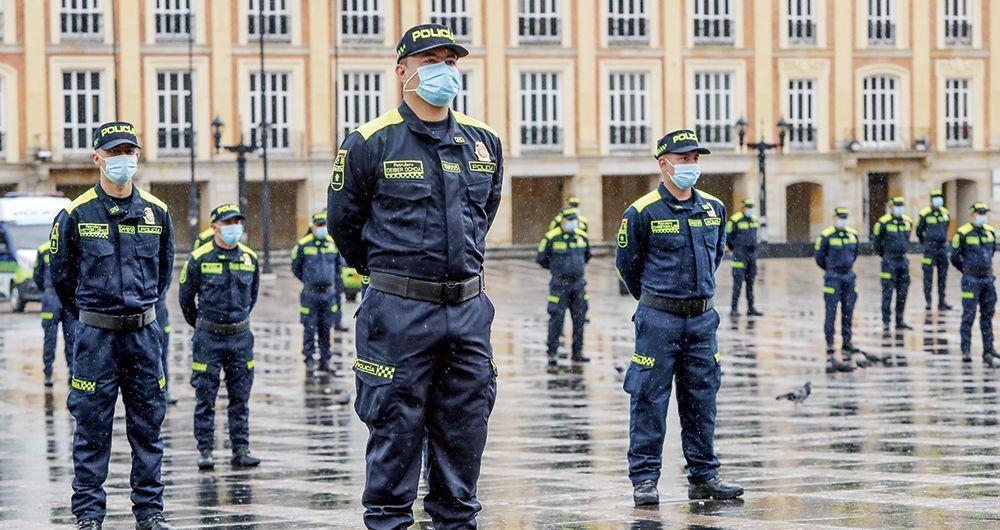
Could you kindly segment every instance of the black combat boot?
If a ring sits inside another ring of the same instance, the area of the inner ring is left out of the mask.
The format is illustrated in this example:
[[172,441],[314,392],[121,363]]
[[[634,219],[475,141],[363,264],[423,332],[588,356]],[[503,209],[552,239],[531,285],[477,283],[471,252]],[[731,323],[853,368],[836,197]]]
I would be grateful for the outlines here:
[[249,448],[246,446],[233,447],[233,456],[231,460],[231,465],[234,467],[255,467],[261,463],[262,460],[250,454]]
[[201,450],[199,453],[199,457],[197,461],[197,465],[200,470],[209,470],[214,468],[214,460],[212,450]]
[[168,524],[161,513],[157,513],[147,518],[137,522],[135,528],[137,530],[173,530],[173,527]]
[[102,522],[97,520],[89,519],[87,520],[82,520],[77,522],[77,530],[102,530]]
[[646,480],[634,484],[634,490],[633,494],[634,504],[636,507],[658,505],[659,503],[659,497],[656,485],[656,481],[652,480]]
[[734,499],[744,494],[744,490],[741,485],[724,481],[718,475],[700,484],[689,484],[688,497],[692,500],[714,499],[720,500]]

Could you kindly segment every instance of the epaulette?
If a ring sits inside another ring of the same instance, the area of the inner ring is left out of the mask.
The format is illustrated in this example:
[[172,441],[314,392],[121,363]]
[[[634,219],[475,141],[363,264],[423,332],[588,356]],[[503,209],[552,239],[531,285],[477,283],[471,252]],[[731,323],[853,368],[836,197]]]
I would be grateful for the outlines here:
[[967,234],[973,230],[973,225],[970,223],[966,223],[958,228],[957,231],[963,235]]
[[546,233],[544,237],[545,240],[549,240],[557,236],[562,233],[562,229],[559,227],[556,228],[551,230]]
[[214,248],[214,241],[209,241],[211,242],[206,243],[194,250],[191,254],[191,259],[198,260]]
[[452,111],[455,120],[460,124],[483,129],[490,133],[499,139],[498,133],[492,128],[486,124],[476,119],[462,113],[456,111]]
[[589,239],[589,237],[588,233],[584,230],[580,228],[576,228],[574,231],[575,234]]
[[699,189],[695,188],[695,191],[703,198],[707,200],[711,200],[716,202],[720,204],[725,204],[720,199],[710,194]]
[[836,227],[832,226],[829,226],[821,232],[821,236],[827,237],[833,234],[837,231]]
[[356,130],[366,141],[377,132],[392,125],[402,124],[404,120],[398,109],[395,108],[382,115],[360,126]]
[[949,210],[945,207],[942,206],[940,209],[943,213],[948,214],[950,214],[950,210]]
[[931,207],[925,207],[919,211],[919,217],[923,217],[928,214],[931,213],[932,209]]
[[314,240],[314,236],[310,231],[310,233],[304,236],[298,240],[298,244],[302,245],[307,244]]
[[631,204],[631,207],[635,209],[637,212],[641,213],[644,208],[652,204],[661,199],[661,196],[658,190],[653,190],[640,198]]
[[43,254],[49,250],[50,250],[51,246],[50,242],[46,242],[39,246],[37,250],[39,254]]
[[892,215],[888,213],[886,213],[878,219],[878,221],[884,223],[889,221],[892,219]]
[[903,214],[902,219],[907,222],[911,222],[912,224],[912,218],[906,215],[904,215]]
[[86,192],[82,194],[65,207],[66,214],[71,214],[76,208],[98,198],[98,194],[94,188],[89,188]]
[[985,227],[984,228],[992,232],[995,232],[995,228],[991,225],[987,224],[983,226]]
[[168,206],[153,194],[149,192],[137,187],[140,197],[147,202],[157,206],[163,210],[164,212],[168,212],[169,210]]
[[742,212],[738,212],[731,216],[729,220],[734,223],[735,223],[742,219],[744,215]]
[[246,245],[242,243],[238,243],[238,247],[244,252],[248,254],[255,259],[257,259],[257,255],[256,252]]
[[858,231],[855,229],[847,226],[846,231],[849,233],[856,235],[858,235]]

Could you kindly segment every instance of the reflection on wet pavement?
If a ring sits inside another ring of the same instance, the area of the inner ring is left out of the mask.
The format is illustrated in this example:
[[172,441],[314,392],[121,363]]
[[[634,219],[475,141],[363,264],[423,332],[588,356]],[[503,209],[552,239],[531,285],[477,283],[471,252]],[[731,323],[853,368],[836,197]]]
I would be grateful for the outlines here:
[[[984,368],[977,354],[972,364],[962,364],[957,346],[960,310],[925,313],[917,288],[912,288],[907,318],[916,330],[883,335],[879,313],[878,263],[869,257],[861,260],[855,344],[887,362],[848,374],[826,375],[823,370],[821,277],[810,260],[770,260],[762,262],[758,299],[767,316],[753,320],[724,316],[719,335],[724,371],[716,439],[725,477],[743,483],[748,493],[743,501],[688,502],[676,411],[670,410],[659,509],[633,509],[625,459],[628,431],[628,402],[616,365],[632,356],[631,299],[618,296],[611,259],[599,258],[590,266],[591,324],[587,327],[586,348],[592,364],[545,367],[546,277],[532,261],[491,261],[488,290],[499,310],[492,335],[501,378],[479,490],[484,528],[930,528],[1000,528],[1000,439],[998,435],[998,373]],[[228,467],[229,447],[219,447],[215,472],[198,473],[192,423],[193,391],[189,384],[191,330],[174,314],[170,383],[180,405],[170,408],[164,426],[167,515],[178,528],[360,528],[366,430],[353,413],[353,336],[335,336],[337,372],[306,377],[301,364],[296,282],[284,274],[265,286],[255,319],[257,373],[251,407],[251,445],[264,462],[259,469],[235,470]],[[66,387],[45,393],[41,383],[41,333],[37,313],[9,314],[0,315],[0,370],[4,375],[0,403],[0,528],[49,528],[74,522],[68,507],[72,476],[71,445],[73,422],[66,409]],[[118,408],[111,467],[108,528],[131,528],[128,479],[129,451],[124,434],[123,408]],[[813,395],[800,406],[773,398],[805,383],[812,380]],[[719,300],[728,300],[731,278],[726,264],[719,275]],[[414,510],[421,527],[430,528],[418,499]],[[957,307],[958,277],[952,273],[949,293]],[[226,415],[218,414],[219,440],[225,440]],[[919,282],[919,261],[913,261],[910,271]],[[57,361],[56,380],[67,375]],[[348,317],[357,306],[347,303]]]

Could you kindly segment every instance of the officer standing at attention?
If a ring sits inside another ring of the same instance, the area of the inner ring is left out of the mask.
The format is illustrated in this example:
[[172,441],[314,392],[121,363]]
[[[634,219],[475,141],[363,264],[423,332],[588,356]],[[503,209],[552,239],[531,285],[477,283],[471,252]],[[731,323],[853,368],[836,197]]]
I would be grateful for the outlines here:
[[192,385],[195,389],[194,431],[199,452],[198,469],[214,469],[215,425],[215,404],[220,382],[220,371],[224,369],[228,396],[228,415],[233,467],[253,467],[261,461],[249,453],[249,399],[254,376],[253,335],[250,329],[249,316],[257,300],[259,285],[258,259],[255,252],[241,242],[244,217],[236,204],[224,204],[215,208],[209,216],[216,238],[192,252],[180,274],[179,302],[185,321],[195,329],[193,340]]
[[656,157],[664,180],[658,188],[637,200],[626,210],[618,233],[616,266],[631,295],[640,301],[633,318],[636,329],[636,347],[624,381],[624,390],[631,395],[630,416],[629,475],[634,487],[633,499],[636,506],[659,504],[657,485],[660,475],[667,410],[672,384],[675,379],[681,426],[682,447],[687,463],[690,499],[731,499],[743,494],[742,486],[721,480],[717,470],[720,465],[714,449],[716,397],[721,381],[721,367],[716,335],[720,319],[711,302],[715,292],[715,274],[725,254],[725,207],[719,199],[693,188],[701,173],[698,164],[699,155],[711,152],[698,144],[697,135],[688,129],[668,133],[657,144]]
[[[824,334],[826,339],[827,373],[853,371],[852,354],[860,351],[852,345],[852,323],[854,308],[857,300],[856,273],[852,270],[859,253],[859,240],[857,231],[848,226],[849,209],[842,207],[837,207],[834,212],[833,225],[823,230],[815,242],[814,257],[819,267],[824,270],[824,283],[823,290],[825,306]],[[845,362],[840,362],[835,358],[834,329],[838,303],[841,310],[842,355]]]
[[566,206],[562,207],[559,212],[550,223],[549,230],[553,230],[559,228],[565,212],[572,210],[576,212],[577,219],[579,228],[586,232],[588,229],[588,222],[585,216],[583,216],[580,210],[580,199],[575,196],[570,196],[567,200]]
[[331,371],[330,362],[331,351],[330,336],[331,330],[340,314],[338,283],[341,275],[341,258],[333,239],[328,235],[326,210],[313,215],[310,233],[300,239],[292,251],[292,260],[291,264],[293,275],[303,283],[303,289],[300,295],[300,319],[304,328],[303,348],[306,370],[312,372],[315,368],[315,361],[313,357],[316,352],[317,336],[319,345],[319,369],[325,371]]
[[910,234],[913,229],[912,219],[905,215],[905,205],[903,197],[897,196],[890,200],[890,212],[879,218],[872,230],[872,241],[876,252],[881,258],[882,313],[883,329],[888,333],[890,326],[893,290],[896,294],[895,313],[895,328],[909,330],[913,328],[904,322],[904,310],[910,282],[909,265],[906,256],[909,245]]
[[73,453],[75,474],[73,484],[72,510],[80,529],[100,529],[106,513],[106,495],[102,485],[107,478],[116,403],[120,387],[126,414],[126,430],[132,453],[131,478],[133,512],[140,530],[171,529],[162,516],[164,486],[160,475],[163,447],[160,431],[166,408],[161,352],[162,329],[156,321],[155,304],[164,297],[170,284],[174,252],[172,225],[167,206],[155,196],[132,185],[140,150],[133,125],[125,122],[111,122],[94,129],[92,162],[100,169],[100,182],[68,205],[55,219],[50,244],[50,269],[53,285],[63,307],[78,319],[71,387],[67,405],[76,422]]
[[550,316],[547,340],[548,365],[553,366],[557,364],[559,340],[564,328],[565,311],[569,309],[573,325],[572,340],[572,362],[590,362],[583,352],[584,328],[588,306],[584,274],[586,265],[591,257],[589,237],[585,231],[579,228],[577,212],[571,209],[561,213],[560,227],[547,232],[539,244],[536,260],[542,267],[550,271],[551,277],[549,284],[548,311]]
[[986,365],[993,368],[1000,368],[1000,355],[995,351],[992,323],[997,298],[993,270],[993,257],[996,245],[996,237],[995,228],[987,224],[989,209],[987,205],[978,201],[970,207],[971,221],[958,228],[952,240],[951,262],[962,274],[961,282],[963,311],[960,328],[961,349],[964,362],[971,362],[971,332],[977,306],[979,307],[983,349],[983,358]]
[[754,283],[757,272],[757,230],[759,226],[757,217],[753,215],[754,203],[752,199],[744,199],[741,203],[741,211],[732,216],[726,224],[726,241],[727,249],[733,252],[732,271],[734,281],[733,286],[731,308],[731,316],[739,316],[738,303],[742,284],[746,281],[746,295],[748,307],[747,316],[764,316],[754,306]]
[[397,47],[396,73],[404,95],[401,105],[349,134],[335,158],[328,203],[331,233],[347,263],[371,280],[356,317],[357,360],[354,366],[357,384],[356,412],[369,429],[363,521],[370,528],[403,528],[413,523],[412,504],[416,497],[424,434],[428,439],[429,492],[423,502],[435,529],[474,528],[481,505],[475,496],[489,418],[496,396],[496,371],[489,334],[495,309],[483,290],[484,239],[495,217],[501,197],[503,160],[500,140],[492,127],[448,108],[461,87],[456,61],[468,54],[445,25],[427,24],[406,30]]
[[939,190],[933,190],[930,194],[931,206],[925,208],[920,211],[916,229],[916,236],[924,248],[922,262],[924,295],[926,303],[926,310],[930,310],[932,306],[932,292],[934,269],[937,268],[938,292],[938,308],[942,310],[949,310],[953,308],[946,301],[945,294],[949,257],[948,240],[948,231],[951,220],[950,212],[944,205],[943,193]]
[[39,247],[33,271],[33,280],[38,289],[42,292],[42,311],[41,316],[43,332],[44,387],[53,387],[52,375],[58,340],[58,330],[61,323],[64,342],[64,351],[68,370],[72,372],[72,363],[75,335],[76,320],[68,310],[64,309],[55,292],[51,277],[50,252],[50,243],[45,243]]

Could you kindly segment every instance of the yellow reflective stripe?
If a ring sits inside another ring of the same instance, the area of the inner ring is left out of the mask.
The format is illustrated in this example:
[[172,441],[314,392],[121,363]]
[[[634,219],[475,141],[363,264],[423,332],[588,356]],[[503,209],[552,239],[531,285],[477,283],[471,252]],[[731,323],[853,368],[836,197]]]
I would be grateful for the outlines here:
[[560,299],[558,296],[550,295],[548,297],[548,302],[554,303],[558,303]]
[[392,380],[394,376],[395,368],[391,366],[381,364],[359,358],[355,360],[354,369],[357,371]]
[[979,245],[981,241],[980,237],[976,236],[967,236],[965,242],[969,245]]
[[637,353],[633,353],[631,360],[632,362],[643,366],[648,366],[652,367],[655,363],[655,358],[641,355]]
[[306,315],[310,314],[311,311],[310,308],[302,306],[301,308],[300,306],[300,313],[304,315]]
[[824,286],[823,289],[824,294],[833,294],[835,293],[835,289],[834,287]]
[[208,366],[206,363],[192,362],[192,370],[196,372],[203,372],[207,371]]
[[41,315],[41,319],[44,320],[50,320],[54,318],[54,314],[50,312],[42,312]]
[[331,312],[339,312],[340,308],[339,309],[339,305],[340,304],[331,306]]
[[249,369],[253,369],[255,366],[255,360],[252,359],[248,361],[247,360],[246,367]]
[[717,365],[721,363],[721,356],[719,352],[715,352],[714,357],[715,361],[717,364]]
[[843,240],[839,238],[830,238],[830,245],[833,246],[843,246]]
[[891,279],[892,277],[891,273],[887,272],[883,272],[879,275],[883,279]]
[[928,265],[932,264],[932,259],[930,258],[922,258],[922,263],[926,265]]
[[589,301],[589,294],[585,294],[583,297],[584,302],[585,301]]
[[974,299],[974,293],[970,292],[962,292],[962,298],[965,299]]
[[745,267],[745,263],[743,262],[737,261],[733,261],[732,264],[732,268],[737,269],[741,269]]
[[75,389],[87,392],[96,392],[96,382],[91,381],[87,381],[79,379],[75,376],[71,380],[71,387]]
[[160,377],[157,382],[158,384],[159,389],[163,389],[166,385],[166,381],[165,377]]
[[172,328],[171,326],[167,326],[163,328],[163,332],[166,334],[168,334],[172,332]]

